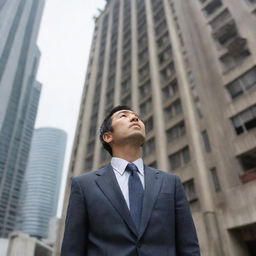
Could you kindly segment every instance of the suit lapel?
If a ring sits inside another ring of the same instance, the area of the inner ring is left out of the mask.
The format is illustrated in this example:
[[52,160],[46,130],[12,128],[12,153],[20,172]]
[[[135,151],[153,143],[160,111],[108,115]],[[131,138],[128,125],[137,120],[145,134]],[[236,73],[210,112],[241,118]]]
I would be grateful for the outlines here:
[[112,168],[110,164],[109,165],[102,169],[96,172],[97,178],[96,177],[96,182],[97,184],[108,199],[116,210],[120,215],[129,227],[134,234],[137,235],[137,233],[135,225],[132,219],[128,208],[126,202],[124,198],[121,190],[118,184],[114,173]]
[[142,236],[145,230],[151,215],[153,208],[155,202],[159,192],[162,183],[162,179],[160,175],[159,176],[159,172],[152,169],[147,166],[145,166],[145,189],[143,203],[142,215],[141,220],[141,224],[139,234],[139,238]]

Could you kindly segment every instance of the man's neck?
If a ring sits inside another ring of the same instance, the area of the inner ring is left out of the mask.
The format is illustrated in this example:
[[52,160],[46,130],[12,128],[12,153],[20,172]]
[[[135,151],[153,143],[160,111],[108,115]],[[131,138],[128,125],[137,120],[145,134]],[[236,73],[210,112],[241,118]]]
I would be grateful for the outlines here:
[[138,159],[141,158],[141,152],[140,147],[133,147],[129,145],[123,145],[123,146],[119,148],[119,147],[111,149],[113,150],[113,157],[121,158],[127,160],[129,162],[133,162]]

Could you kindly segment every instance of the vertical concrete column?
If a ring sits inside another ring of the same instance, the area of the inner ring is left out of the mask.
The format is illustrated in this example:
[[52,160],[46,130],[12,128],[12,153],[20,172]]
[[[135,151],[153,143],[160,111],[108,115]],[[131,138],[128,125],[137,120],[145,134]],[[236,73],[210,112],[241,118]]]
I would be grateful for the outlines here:
[[138,91],[138,40],[137,21],[137,5],[136,7],[137,2],[135,1],[131,1],[131,55],[132,53],[131,60],[131,82],[132,102],[132,107],[134,111],[139,112],[139,101],[138,96],[139,98]]
[[150,67],[150,73],[152,88],[153,110],[154,114],[154,118],[155,134],[156,144],[157,164],[160,169],[167,171],[168,169],[168,160],[166,150],[167,148],[165,130],[165,124],[162,107],[161,91],[160,84],[159,66],[157,60],[158,60],[157,55],[157,46],[155,40],[154,28],[154,24],[152,10],[151,1],[147,0],[149,1],[145,1],[148,35],[148,44]]
[[[107,31],[106,44],[105,51],[104,66],[103,64],[104,70],[103,68],[102,84],[100,93],[100,102],[98,118],[97,125],[97,129],[96,136],[98,137],[100,126],[103,121],[105,117],[106,96],[106,92],[108,83],[109,65],[110,56],[111,48],[111,38],[112,32],[113,14],[113,10],[112,6],[109,6],[109,12],[104,12],[105,15],[109,14],[109,21]],[[94,153],[93,169],[94,169],[98,168],[100,164],[101,146],[100,140],[96,137]],[[109,4],[113,4],[115,2],[113,2]]]
[[121,81],[122,69],[122,65],[123,59],[122,61],[123,47],[123,12],[124,4],[123,0],[119,0],[120,4],[119,9],[119,20],[118,29],[117,56],[116,72],[115,89],[114,102],[114,106],[118,105],[120,104],[121,92]]
[[195,167],[197,171],[196,180],[199,190],[198,194],[208,236],[208,241],[209,255],[216,256],[222,255],[221,240],[216,217],[212,195],[210,190],[211,186],[208,177],[208,170],[204,154],[204,152],[198,119],[193,102],[193,98],[190,91],[189,81],[186,72],[186,68],[182,54],[182,49],[179,43],[179,38],[175,26],[175,20],[169,4],[168,0],[163,0],[165,11],[166,9],[166,17],[172,44],[172,50],[177,74],[179,82],[179,89],[183,104],[184,112],[186,116],[186,123],[188,127],[187,131],[191,131],[191,148],[194,153]]

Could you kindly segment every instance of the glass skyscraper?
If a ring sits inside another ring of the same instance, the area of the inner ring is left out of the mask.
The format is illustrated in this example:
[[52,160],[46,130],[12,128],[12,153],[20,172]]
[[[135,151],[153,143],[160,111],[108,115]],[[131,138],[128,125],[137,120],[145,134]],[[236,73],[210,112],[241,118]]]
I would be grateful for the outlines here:
[[37,37],[44,4],[44,0],[22,0],[18,1],[10,0],[8,1],[0,1],[0,106],[0,237],[6,237],[14,228],[17,213],[21,186],[26,167],[29,150],[34,127],[41,88],[41,84],[36,81],[36,77],[40,56],[40,52],[36,44]]
[[48,225],[51,218],[56,216],[61,183],[66,144],[67,136],[64,131],[56,128],[45,127],[45,128],[36,129],[33,136],[27,169],[24,181],[20,203],[20,209],[17,224],[17,229],[37,238],[47,238],[48,232]]

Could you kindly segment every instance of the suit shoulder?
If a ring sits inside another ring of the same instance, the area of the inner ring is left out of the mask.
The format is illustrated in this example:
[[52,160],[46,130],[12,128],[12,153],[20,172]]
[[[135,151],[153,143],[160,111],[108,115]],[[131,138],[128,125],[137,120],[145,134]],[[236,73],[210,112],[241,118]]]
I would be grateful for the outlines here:
[[72,179],[78,182],[83,182],[89,180],[95,179],[97,175],[98,172],[100,172],[106,168],[106,165],[105,167],[95,170],[90,171],[79,175],[77,176],[72,177]]
[[155,172],[159,172],[163,177],[173,179],[180,179],[179,176],[176,175],[168,172],[166,171],[161,170],[148,166],[146,167],[148,168]]

